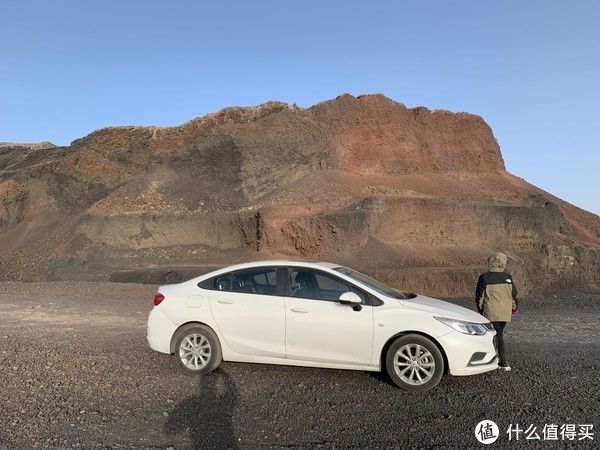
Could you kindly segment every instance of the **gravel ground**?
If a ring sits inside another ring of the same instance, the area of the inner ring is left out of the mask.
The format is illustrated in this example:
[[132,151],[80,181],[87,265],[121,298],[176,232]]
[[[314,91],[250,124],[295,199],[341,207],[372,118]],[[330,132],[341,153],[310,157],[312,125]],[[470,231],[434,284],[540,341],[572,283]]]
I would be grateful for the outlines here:
[[[203,378],[181,374],[172,357],[151,351],[145,342],[145,324],[155,286],[111,283],[58,282],[29,284],[0,282],[0,307],[3,311],[0,331],[0,447],[16,448],[49,447],[213,447],[237,446],[241,448],[308,447],[470,448],[478,445],[474,435],[475,424],[484,419],[495,420],[503,433],[495,445],[512,447],[504,432],[510,423],[522,426],[552,424],[594,424],[594,432],[600,424],[600,334],[597,329],[600,317],[600,297],[534,299],[522,302],[522,315],[507,328],[507,341],[513,373],[495,372],[469,377],[446,377],[436,389],[424,394],[410,394],[395,388],[381,375],[362,372],[230,363],[224,363],[216,373]],[[572,442],[573,446],[597,446],[598,438],[593,441]],[[533,443],[521,440],[519,446]],[[471,302],[457,301],[468,307]]]

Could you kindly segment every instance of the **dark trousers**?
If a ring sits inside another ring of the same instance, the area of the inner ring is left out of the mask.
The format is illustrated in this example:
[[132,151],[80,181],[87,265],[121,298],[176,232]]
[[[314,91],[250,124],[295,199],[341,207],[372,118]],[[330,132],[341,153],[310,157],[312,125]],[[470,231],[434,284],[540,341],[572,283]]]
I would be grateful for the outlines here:
[[499,359],[499,365],[503,366],[507,365],[506,356],[503,338],[503,332],[507,322],[493,321],[492,324],[497,334],[497,339]]

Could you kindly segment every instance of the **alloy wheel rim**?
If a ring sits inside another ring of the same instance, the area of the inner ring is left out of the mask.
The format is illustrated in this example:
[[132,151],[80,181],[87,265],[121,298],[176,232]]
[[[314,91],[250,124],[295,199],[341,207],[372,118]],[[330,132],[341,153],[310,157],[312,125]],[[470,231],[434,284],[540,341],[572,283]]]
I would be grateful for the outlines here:
[[192,370],[199,370],[205,367],[210,360],[212,354],[212,350],[209,342],[206,337],[198,333],[192,333],[184,337],[179,346],[179,357],[184,366]]
[[419,344],[405,344],[396,351],[393,362],[396,375],[404,382],[408,384],[417,386],[425,384],[431,380],[435,372],[435,361],[430,351],[425,347]]

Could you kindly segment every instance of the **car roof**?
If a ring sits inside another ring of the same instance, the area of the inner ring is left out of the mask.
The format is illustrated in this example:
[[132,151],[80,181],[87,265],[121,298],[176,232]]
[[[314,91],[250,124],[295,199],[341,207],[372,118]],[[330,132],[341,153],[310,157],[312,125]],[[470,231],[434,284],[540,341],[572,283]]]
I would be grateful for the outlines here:
[[214,270],[182,283],[189,283],[196,284],[204,280],[223,274],[233,271],[251,268],[262,267],[285,266],[297,266],[314,268],[319,269],[326,269],[330,270],[341,266],[338,264],[329,262],[309,260],[276,259],[271,260],[262,260],[236,264],[224,267],[220,269]]
[[308,260],[274,259],[276,260],[262,260],[237,264],[226,267],[220,270],[226,271],[257,267],[270,266],[298,266],[318,268],[323,268],[332,269],[341,265],[329,262],[310,260]]

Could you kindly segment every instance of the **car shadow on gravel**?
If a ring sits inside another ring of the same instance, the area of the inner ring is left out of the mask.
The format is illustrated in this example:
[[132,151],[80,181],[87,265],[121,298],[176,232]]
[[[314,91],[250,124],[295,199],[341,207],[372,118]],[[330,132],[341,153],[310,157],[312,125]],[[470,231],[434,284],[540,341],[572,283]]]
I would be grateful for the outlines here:
[[169,437],[183,433],[189,433],[191,447],[197,448],[238,448],[237,441],[232,422],[232,418],[239,396],[237,389],[229,374],[220,369],[214,372],[199,378],[197,393],[176,405],[168,417],[164,427],[165,432]]

